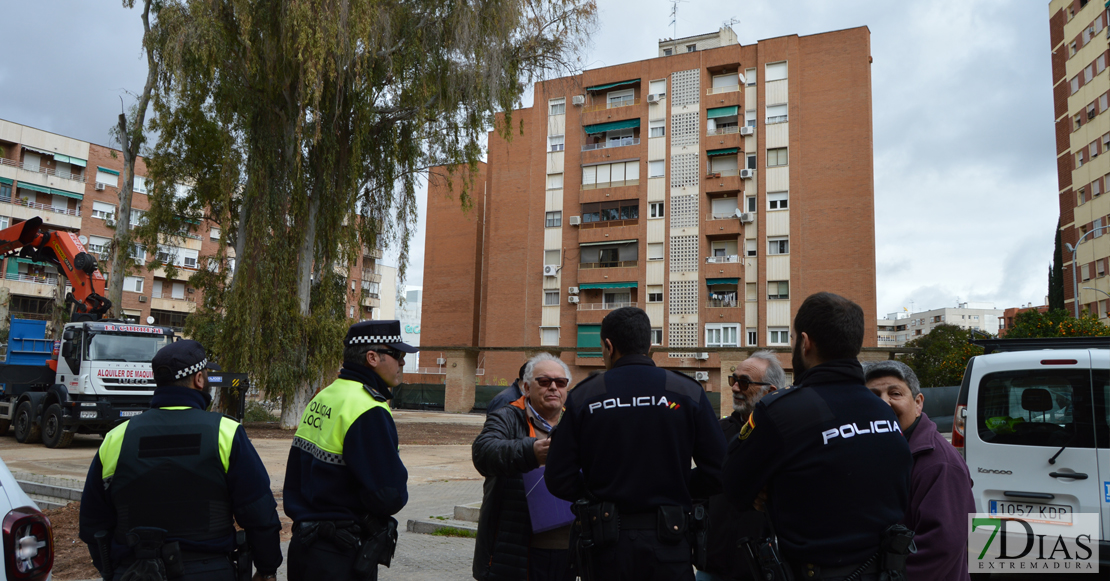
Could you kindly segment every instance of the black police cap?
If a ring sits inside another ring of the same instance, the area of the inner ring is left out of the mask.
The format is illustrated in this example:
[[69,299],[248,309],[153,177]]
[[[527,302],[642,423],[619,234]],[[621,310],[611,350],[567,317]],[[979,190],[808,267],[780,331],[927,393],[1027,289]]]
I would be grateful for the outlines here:
[[400,320],[378,320],[376,321],[364,321],[351,326],[344,341],[344,346],[358,344],[385,345],[406,353],[414,353],[419,352],[417,348],[402,342]]
[[157,352],[151,361],[154,379],[157,385],[166,385],[194,374],[205,369],[222,370],[219,366],[208,359],[205,349],[199,342],[191,340],[179,340],[164,347]]

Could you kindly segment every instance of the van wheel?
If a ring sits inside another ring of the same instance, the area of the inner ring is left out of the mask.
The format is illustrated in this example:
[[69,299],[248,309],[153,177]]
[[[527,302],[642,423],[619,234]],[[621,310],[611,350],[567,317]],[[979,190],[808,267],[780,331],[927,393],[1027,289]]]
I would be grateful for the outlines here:
[[74,437],[74,432],[65,430],[63,410],[59,404],[55,403],[50,406],[44,415],[41,429],[43,442],[48,448],[65,448],[71,445]]
[[15,436],[18,443],[36,443],[41,441],[41,428],[39,424],[34,421],[31,403],[26,400],[18,406],[14,420]]

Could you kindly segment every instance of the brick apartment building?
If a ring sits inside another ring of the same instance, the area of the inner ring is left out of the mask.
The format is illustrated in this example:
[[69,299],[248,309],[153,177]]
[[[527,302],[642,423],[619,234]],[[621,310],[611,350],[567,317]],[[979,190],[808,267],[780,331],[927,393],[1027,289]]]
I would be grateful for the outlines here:
[[[0,119],[0,230],[39,215],[47,228],[78,233],[87,251],[100,259],[100,269],[107,278],[110,261],[107,250],[113,236],[123,171],[123,155],[117,150],[51,133]],[[216,255],[221,231],[214,223],[204,222],[181,241],[158,248],[164,262],[173,261],[178,272],[171,278],[164,269],[135,268],[124,280],[122,316],[145,324],[151,316],[154,324],[180,328],[202,299],[200,291],[187,284],[191,274],[207,265],[205,258]],[[52,266],[12,256],[2,260],[3,284],[12,295],[7,309],[14,317],[48,319],[57,290],[57,270]],[[380,306],[379,290],[382,280],[379,249],[367,249],[349,272],[348,313],[351,318],[369,319]],[[136,160],[136,176],[130,221],[137,225],[149,205],[145,160]],[[136,244],[132,256],[141,264],[148,264],[155,259]],[[178,186],[179,191],[187,191],[187,186]]]
[[1110,263],[1110,231],[1103,228],[1110,224],[1110,196],[1104,195],[1110,184],[1110,92],[1110,75],[1106,70],[1110,56],[1107,31],[1108,13],[1104,2],[1091,2],[1087,0],[1052,0],[1049,6],[1052,71],[1059,191],[1060,223],[1062,242],[1076,248],[1074,264],[1070,250],[1064,249],[1064,283],[1066,308],[1072,311],[1078,293],[1080,307],[1098,315],[1106,323],[1110,308],[1110,280],[1106,275]]
[[[464,213],[443,179],[431,181],[428,207],[422,335],[424,345],[597,347],[600,320],[615,307],[631,305],[645,309],[652,321],[652,342],[663,347],[788,347],[792,316],[808,294],[830,290],[855,300],[866,310],[866,346],[876,346],[876,312],[870,55],[869,30],[863,27],[809,36],[784,36],[741,46],[731,31],[660,42],[658,57],[535,84],[533,107],[512,112],[512,140],[490,133],[488,157],[472,190],[474,206]],[[713,392],[722,388],[718,354],[660,352],[655,362],[696,376]],[[481,355],[482,383],[512,382],[524,354],[492,351]],[[602,365],[601,357],[563,354],[578,379]],[[437,354],[426,353],[420,363],[426,367]]]
[[1016,316],[1021,313],[1031,311],[1036,311],[1043,314],[1049,311],[1048,305],[1034,306],[1028,302],[1025,306],[1013,307],[1005,309],[1002,315],[998,317],[998,337],[1004,337],[1010,328],[1014,327]]

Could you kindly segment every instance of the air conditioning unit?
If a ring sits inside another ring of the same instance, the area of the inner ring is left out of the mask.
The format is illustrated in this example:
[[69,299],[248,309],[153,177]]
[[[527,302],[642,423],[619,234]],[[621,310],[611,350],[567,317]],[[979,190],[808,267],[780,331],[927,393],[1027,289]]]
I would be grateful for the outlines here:
[[98,191],[103,191],[107,188],[105,184],[100,182],[96,182],[95,185],[95,190]]
[[573,296],[568,296],[568,303],[573,304],[578,304],[579,302],[579,296],[575,296],[571,295]]
[[742,212],[739,217],[741,223],[750,223],[754,222],[755,214],[751,212]]
[[558,266],[554,265],[545,265],[543,272],[544,276],[552,277],[557,276],[558,272]]
[[446,362],[445,358],[440,357],[442,358],[438,358],[437,357],[436,364],[441,366],[446,364]]
[[147,298],[145,295],[140,295],[138,298],[139,302],[142,303],[146,303],[148,299]]
[[750,169],[741,169],[739,172],[740,177],[744,179],[751,179],[754,174],[754,170]]
[[706,360],[710,357],[708,352],[699,352],[695,354],[695,358],[699,360]]
[[579,294],[579,287],[569,287],[568,290],[568,294],[572,295],[576,295]]
[[709,381],[709,373],[704,371],[696,371],[695,374],[695,381]]
[[585,96],[581,95],[572,96],[572,105],[577,106],[581,106],[585,104]]
[[658,94],[649,94],[646,99],[648,103],[657,103],[661,100],[661,96]]
[[740,128],[739,133],[742,136],[753,136],[756,128],[749,126],[745,126]]
[[572,226],[579,226],[581,223],[581,216],[570,216],[569,219],[569,224]]

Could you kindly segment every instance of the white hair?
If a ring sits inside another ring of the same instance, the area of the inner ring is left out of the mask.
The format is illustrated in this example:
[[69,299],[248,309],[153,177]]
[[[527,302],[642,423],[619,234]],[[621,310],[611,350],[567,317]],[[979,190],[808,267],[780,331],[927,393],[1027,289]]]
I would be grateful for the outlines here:
[[571,374],[568,367],[565,362],[549,353],[543,352],[529,359],[525,366],[524,374],[522,379],[526,382],[531,382],[534,378],[534,369],[537,363],[548,361],[553,361],[559,363],[565,374],[569,384],[571,380]]

